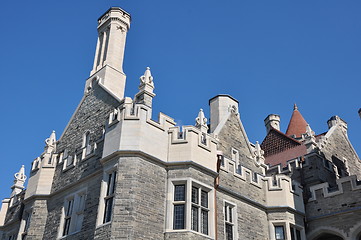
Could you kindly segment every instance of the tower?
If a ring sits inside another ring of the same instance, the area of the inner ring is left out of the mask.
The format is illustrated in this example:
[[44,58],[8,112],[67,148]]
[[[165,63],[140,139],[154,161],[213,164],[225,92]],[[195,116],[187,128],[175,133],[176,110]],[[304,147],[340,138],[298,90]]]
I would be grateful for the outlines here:
[[94,60],[93,67],[90,73],[90,76],[86,83],[85,92],[91,89],[93,80],[97,81],[111,93],[120,99],[124,98],[124,93],[126,78],[126,76],[123,71],[123,62],[126,38],[127,32],[130,27],[130,15],[119,7],[112,7],[98,19],[98,38]]
[[264,120],[264,121],[266,128],[267,134],[272,128],[277,130],[280,131],[280,116],[276,114],[269,114]]

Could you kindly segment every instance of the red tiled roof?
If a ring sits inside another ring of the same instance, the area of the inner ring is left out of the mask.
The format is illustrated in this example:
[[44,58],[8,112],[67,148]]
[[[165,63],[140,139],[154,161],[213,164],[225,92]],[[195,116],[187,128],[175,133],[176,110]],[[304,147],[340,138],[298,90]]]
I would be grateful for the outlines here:
[[298,109],[295,103],[294,108],[294,110],[291,117],[286,133],[287,136],[290,136],[295,135],[297,139],[298,138],[302,136],[302,134],[306,133],[307,122],[305,120],[301,114],[298,110]]
[[262,150],[264,151],[264,155],[267,160],[267,157],[284,151],[301,145],[302,144],[298,141],[273,128],[272,128],[267,135],[263,141],[261,145]]

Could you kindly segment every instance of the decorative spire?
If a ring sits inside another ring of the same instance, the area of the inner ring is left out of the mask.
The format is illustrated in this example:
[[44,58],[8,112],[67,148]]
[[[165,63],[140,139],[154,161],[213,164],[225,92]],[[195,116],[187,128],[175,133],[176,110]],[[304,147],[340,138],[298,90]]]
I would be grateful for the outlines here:
[[203,109],[200,109],[199,114],[198,112],[198,117],[194,120],[196,120],[196,124],[195,126],[200,129],[201,129],[202,132],[207,132],[208,128],[207,123],[207,119],[204,114]]
[[140,78],[140,82],[141,80],[139,88],[141,88],[143,84],[148,84],[154,88],[153,78],[151,74],[150,68],[148,67],[147,66],[145,73]]
[[312,152],[315,148],[316,150],[317,145],[314,131],[311,128],[309,124],[307,124],[306,129],[305,138],[304,145],[306,146],[307,152],[308,153]]
[[55,131],[53,130],[50,136],[50,137],[45,140],[45,145],[44,152],[49,153],[50,153],[55,149],[56,143],[56,138]]
[[17,171],[17,173],[14,174],[14,184],[11,188],[12,190],[11,197],[16,195],[21,192],[24,188],[24,184],[26,179],[25,173],[25,169],[23,164],[18,173]]
[[15,179],[14,182],[20,181],[25,182],[26,178],[25,173],[25,169],[23,164],[22,166],[19,171],[20,172],[15,173],[14,175]]
[[254,155],[255,155],[256,165],[259,166],[264,163],[265,158],[264,157],[264,151],[262,150],[258,141],[256,141]]
[[56,138],[55,131],[53,130],[50,136],[50,137],[45,140],[46,146],[52,145],[51,146],[55,144],[56,140]]
[[153,92],[154,88],[154,84],[152,75],[149,67],[147,67],[144,73],[145,74],[140,77],[140,81],[139,90],[137,94],[136,94],[134,99],[136,104],[143,104],[151,108],[152,106],[152,100],[155,95]]
[[307,124],[306,129],[306,135],[309,137],[313,137],[315,134],[313,130],[311,128],[309,124]]
[[294,103],[294,107],[293,110],[298,110],[298,108],[296,104],[297,103]]

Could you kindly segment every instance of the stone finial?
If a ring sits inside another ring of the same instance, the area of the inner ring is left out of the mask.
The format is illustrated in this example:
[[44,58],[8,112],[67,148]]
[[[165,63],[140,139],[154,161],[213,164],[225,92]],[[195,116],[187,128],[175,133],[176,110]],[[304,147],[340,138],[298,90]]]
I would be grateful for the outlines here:
[[51,146],[55,144],[56,140],[56,138],[55,131],[53,130],[49,138],[48,137],[45,141],[46,146]]
[[305,138],[305,142],[304,143],[306,147],[307,151],[307,153],[309,153],[315,150],[317,146],[315,135],[315,133],[311,128],[309,124],[307,124],[306,129],[306,133],[304,134]]
[[293,110],[298,110],[298,108],[296,104],[297,103],[294,103],[294,107]]
[[306,136],[309,137],[314,137],[315,133],[314,132],[311,128],[309,124],[307,124],[306,129]]
[[18,173],[17,171],[17,173],[14,174],[14,184],[11,188],[12,190],[11,197],[15,196],[16,195],[21,192],[24,188],[24,184],[26,179],[25,173],[25,169],[23,164]]
[[20,172],[18,172],[14,174],[15,180],[13,180],[17,182],[18,181],[25,182],[26,178],[25,173],[25,169],[23,164],[22,166],[19,171]]
[[154,88],[153,78],[151,74],[150,68],[148,67],[147,66],[145,73],[140,78],[140,88],[144,85],[148,84],[149,85],[153,87]]
[[204,114],[203,109],[200,109],[199,114],[198,112],[198,117],[194,120],[196,120],[196,124],[195,126],[200,129],[201,129],[202,132],[207,132],[208,128],[207,123],[207,119]]
[[149,67],[147,67],[144,73],[145,74],[140,77],[140,81],[139,90],[137,94],[136,94],[134,99],[136,104],[143,104],[151,108],[152,106],[152,100],[155,95],[153,92],[154,88],[154,84],[152,75]]
[[256,165],[259,166],[264,163],[265,158],[264,157],[264,151],[262,150],[258,141],[256,141],[254,153],[256,162]]

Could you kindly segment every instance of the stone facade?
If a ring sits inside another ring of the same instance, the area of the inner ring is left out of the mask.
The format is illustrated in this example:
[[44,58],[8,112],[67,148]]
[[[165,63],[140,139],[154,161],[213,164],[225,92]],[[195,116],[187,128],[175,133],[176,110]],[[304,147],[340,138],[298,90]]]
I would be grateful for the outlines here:
[[218,95],[210,100],[210,126],[201,108],[194,126],[177,126],[171,117],[159,113],[158,121],[151,119],[152,111],[154,83],[149,67],[140,78],[139,91],[134,98],[124,97],[125,77],[122,67],[126,35],[130,25],[130,15],[120,8],[112,8],[98,19],[98,40],[93,69],[85,84],[84,96],[64,131],[57,141],[54,131],[46,141],[44,152],[32,162],[27,188],[23,185],[26,179],[23,168],[16,174],[10,197],[3,200],[0,213],[0,240],[29,239],[200,239],[244,239],[267,240],[281,239],[296,240],[349,239],[356,240],[361,238],[360,184],[357,180],[361,173],[361,162],[347,137],[347,126],[343,120],[337,117],[330,118],[328,133],[316,139],[310,130],[298,139],[287,137],[279,141],[283,133],[279,132],[280,117],[274,114],[265,119],[268,135],[263,142],[272,141],[262,146],[271,147],[278,143],[284,144],[267,152],[281,154],[301,145],[307,151],[277,164],[269,164],[260,144],[250,142],[240,118],[237,100],[227,95]]

